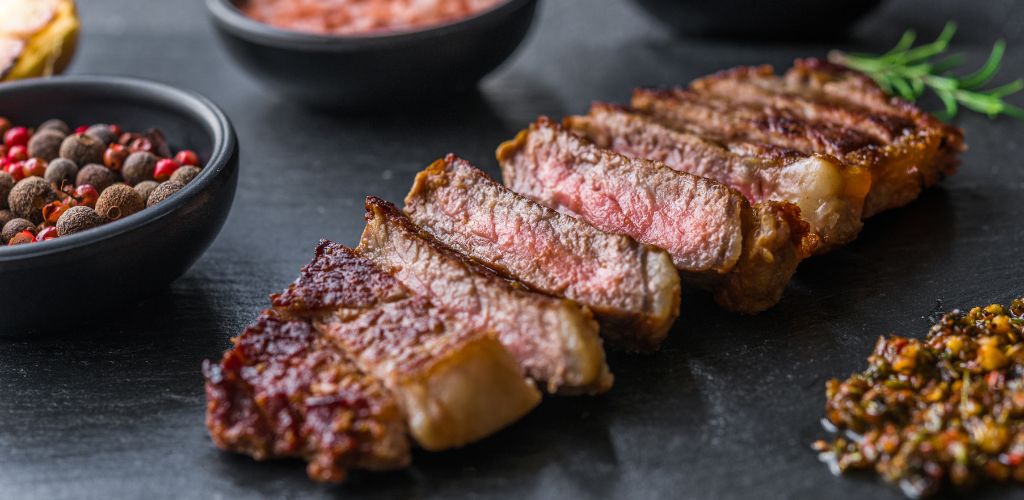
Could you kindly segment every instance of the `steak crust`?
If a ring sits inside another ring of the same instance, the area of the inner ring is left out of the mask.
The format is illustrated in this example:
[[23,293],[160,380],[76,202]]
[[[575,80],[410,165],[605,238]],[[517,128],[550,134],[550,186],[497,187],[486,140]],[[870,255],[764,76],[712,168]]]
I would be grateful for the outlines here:
[[308,476],[319,481],[342,481],[348,468],[385,469],[402,467],[410,463],[408,432],[424,449],[437,450],[461,445],[486,436],[516,420],[539,403],[540,393],[523,377],[516,362],[491,332],[473,327],[423,297],[416,296],[371,261],[343,246],[322,240],[313,261],[302,269],[299,277],[285,292],[271,296],[274,308],[263,312],[234,342],[219,364],[204,362],[207,403],[206,426],[218,447],[262,459],[274,457],[300,457],[308,460]]
[[962,131],[941,122],[906,101],[889,97],[866,76],[819,60],[800,60],[782,77],[776,76],[770,66],[734,68],[693,82],[689,88],[661,90],[639,89],[634,93],[631,105],[672,127],[727,142],[740,141],[762,142],[810,154],[817,153],[832,155],[851,165],[864,167],[872,173],[871,189],[866,198],[863,212],[865,217],[909,203],[924,190],[955,171],[958,154],[964,150]]
[[206,423],[213,441],[219,448],[250,455],[259,460],[275,457],[299,457],[306,460],[308,477],[319,481],[336,482],[343,480],[349,467],[379,470],[405,467],[410,462],[410,449],[404,417],[393,397],[380,382],[361,371],[340,349],[317,332],[308,321],[283,319],[272,310],[267,310],[233,342],[233,348],[225,353],[220,363],[204,362],[207,403]]
[[775,150],[749,143],[733,143],[732,149],[696,135],[671,129],[646,116],[621,107],[599,103],[593,105],[588,115],[565,118],[566,127],[600,147],[611,149],[623,155],[659,161],[678,171],[714,179],[742,193],[750,202],[787,201],[798,205],[803,217],[823,242],[817,252],[822,253],[852,241],[862,227],[861,212],[865,196],[870,185],[870,173],[859,167],[851,167],[831,157],[818,155],[792,157],[791,150]]
[[542,206],[502,186],[464,160],[449,154],[419,174],[405,201],[405,211],[412,220],[448,246],[498,272],[504,277],[517,280],[536,290],[574,300],[591,308],[600,323],[602,336],[631,349],[650,350],[659,346],[679,312],[680,289],[679,278],[666,252],[638,242],[628,236],[608,234],[586,223]]
[[454,251],[417,226],[395,206],[372,195],[366,199],[366,226],[357,251],[389,272],[416,294],[427,297],[456,314],[460,319],[476,328],[495,331],[503,344],[516,358],[527,376],[545,385],[549,392],[567,394],[604,392],[611,387],[612,377],[606,364],[597,324],[589,310],[568,300],[535,293],[502,278],[492,271]]
[[539,403],[540,395],[523,376],[514,359],[490,331],[483,331],[458,319],[426,298],[412,293],[371,261],[344,246],[325,241],[318,246],[315,259],[301,270],[299,278],[284,292],[271,297],[275,307],[282,315],[310,318],[319,332],[346,352],[360,369],[380,380],[393,393],[406,415],[410,433],[424,449],[437,450],[460,446],[491,434],[521,417]]
[[667,249],[678,269],[699,286],[711,289],[722,306],[738,312],[757,313],[776,303],[800,260],[818,245],[798,216],[800,208],[788,203],[758,204],[752,208],[742,194],[713,180],[675,171],[660,162],[628,157],[598,147],[542,117],[514,139],[499,146],[497,154],[507,187],[547,206],[578,217],[605,231],[629,235],[641,241]]

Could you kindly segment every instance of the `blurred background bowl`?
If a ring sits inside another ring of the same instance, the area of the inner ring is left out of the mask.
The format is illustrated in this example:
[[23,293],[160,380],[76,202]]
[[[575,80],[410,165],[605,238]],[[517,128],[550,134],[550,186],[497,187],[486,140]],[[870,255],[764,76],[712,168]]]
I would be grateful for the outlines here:
[[457,21],[414,31],[391,32],[378,34],[334,36],[283,30],[250,19],[238,9],[236,0],[206,0],[221,39],[235,59],[259,80],[286,98],[316,106],[374,108],[440,98],[473,89],[479,80],[507,59],[521,43],[533,21],[537,0],[510,0],[494,8]]
[[116,123],[126,130],[162,129],[172,150],[191,149],[197,153],[204,166],[200,174],[174,195],[153,207],[97,228],[37,243],[0,247],[0,335],[29,335],[100,322],[133,306],[135,301],[159,290],[184,273],[197,260],[218,234],[233,202],[238,172],[238,147],[234,132],[225,114],[206,98],[158,83],[118,77],[57,77],[46,79],[30,79],[0,85],[0,112],[14,123],[34,126],[49,118],[59,118],[71,124]]
[[855,22],[880,4],[882,0],[636,0],[647,12],[682,36],[752,39],[804,40],[822,40],[842,38]]

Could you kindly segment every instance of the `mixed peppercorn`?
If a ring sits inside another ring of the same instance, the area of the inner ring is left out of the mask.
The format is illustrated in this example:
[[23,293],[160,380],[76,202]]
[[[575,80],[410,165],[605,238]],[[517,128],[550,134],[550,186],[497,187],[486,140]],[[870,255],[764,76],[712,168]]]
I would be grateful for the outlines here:
[[845,436],[814,443],[814,447],[836,472],[872,468],[887,480],[898,484],[909,497],[933,495],[946,483],[965,488],[983,479],[1024,482],[1024,299],[1016,299],[1008,308],[997,304],[963,313],[957,310],[942,316],[923,341],[895,336],[879,339],[870,358],[867,370],[844,381],[830,380],[826,385],[826,428],[844,432]]
[[43,241],[78,232],[126,217],[163,201],[197,176],[202,169],[195,151],[182,150],[173,155],[162,133],[157,128],[141,132],[124,131],[115,124],[83,125],[72,131],[64,121],[57,119],[47,120],[34,129],[13,125],[8,119],[0,117],[0,134],[4,142],[0,145],[0,244],[11,245]]

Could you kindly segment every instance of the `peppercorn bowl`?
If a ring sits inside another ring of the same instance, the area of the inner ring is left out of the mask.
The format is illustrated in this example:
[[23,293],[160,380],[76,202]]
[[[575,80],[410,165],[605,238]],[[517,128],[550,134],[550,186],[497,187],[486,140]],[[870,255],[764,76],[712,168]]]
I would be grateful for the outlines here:
[[43,333],[86,322],[99,322],[132,306],[134,301],[161,289],[184,273],[216,238],[227,216],[234,197],[238,173],[238,148],[235,133],[225,114],[205,97],[158,83],[128,78],[76,76],[26,80],[0,85],[0,111],[13,122],[35,124],[57,117],[72,123],[110,123],[134,129],[158,127],[175,148],[192,150],[204,161],[202,170],[178,191],[150,207],[101,226],[35,243],[0,247],[0,336],[22,336]]
[[287,99],[319,107],[346,108],[379,108],[423,102],[453,95],[473,89],[479,80],[506,60],[520,44],[533,21],[537,0],[509,0],[488,10],[456,21],[416,30],[354,35],[325,35],[280,29],[249,18],[238,8],[239,0],[207,0],[207,5],[220,38],[232,56],[255,77]]

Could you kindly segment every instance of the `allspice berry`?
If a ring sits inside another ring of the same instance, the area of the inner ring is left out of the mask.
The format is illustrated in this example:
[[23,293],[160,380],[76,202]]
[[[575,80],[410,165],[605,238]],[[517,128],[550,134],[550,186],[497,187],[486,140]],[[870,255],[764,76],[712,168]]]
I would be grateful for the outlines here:
[[8,207],[8,196],[15,183],[15,182],[12,176],[6,172],[0,170],[0,209]]
[[170,176],[169,180],[178,182],[184,185],[188,183],[201,173],[201,168],[193,166],[181,166]]
[[151,207],[163,201],[184,187],[184,185],[176,181],[168,181],[164,182],[154,189],[147,200],[146,207]]
[[75,183],[77,185],[87,184],[91,185],[100,193],[113,184],[118,181],[118,174],[104,166],[97,164],[87,164],[78,171]]
[[104,146],[108,145],[114,142],[118,139],[112,128],[108,125],[104,124],[96,124],[89,127],[84,134],[94,137],[104,143]]
[[82,205],[78,205],[70,208],[61,215],[56,224],[57,230],[59,236],[64,236],[100,226],[107,221],[93,209]]
[[58,119],[52,119],[42,122],[37,128],[37,133],[43,130],[47,130],[49,129],[56,130],[63,133],[65,136],[70,134],[71,130],[70,126],[62,120]]
[[77,165],[87,165],[93,163],[102,163],[102,157],[107,145],[93,136],[86,134],[73,134],[66,137],[61,144],[59,152],[60,157],[71,160]]
[[128,185],[119,183],[111,186],[102,192],[97,201],[95,207],[96,212],[110,220],[117,220],[145,209],[145,201],[137,191]]
[[22,231],[28,230],[34,233],[36,232],[36,226],[31,221],[20,218],[15,218],[5,223],[1,232],[0,233],[0,239],[3,243],[7,243],[11,238]]
[[150,180],[146,180],[139,183],[134,186],[134,189],[139,193],[143,200],[147,200],[155,188],[160,185],[155,181]]
[[27,145],[28,153],[30,157],[36,157],[44,159],[48,162],[59,156],[60,149],[66,135],[58,130],[52,129],[38,131],[32,136]]
[[49,162],[43,178],[59,188],[65,185],[74,185],[79,169],[77,165],[70,160],[62,158],[57,158]]
[[51,186],[49,182],[40,177],[28,177],[18,182],[11,190],[8,196],[8,203],[12,212],[17,216],[37,224],[43,221],[42,210],[43,206],[58,199],[58,195]]
[[157,156],[151,153],[143,151],[138,151],[130,154],[125,160],[121,169],[121,173],[126,183],[133,186],[145,181],[153,179],[156,163],[160,160]]
[[14,214],[8,209],[0,209],[0,229],[5,225],[11,220],[15,218]]

